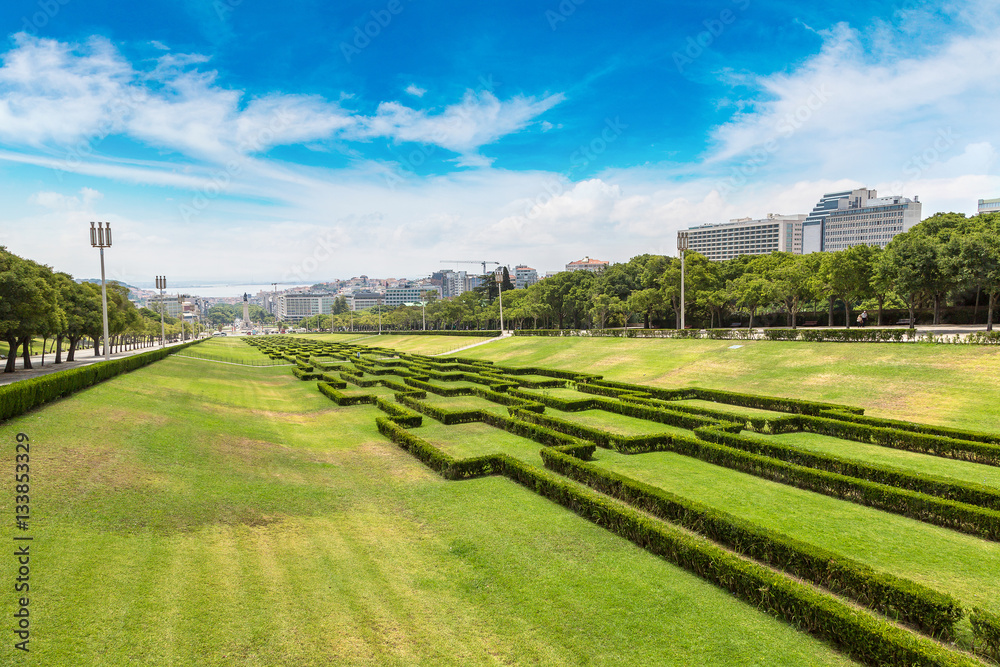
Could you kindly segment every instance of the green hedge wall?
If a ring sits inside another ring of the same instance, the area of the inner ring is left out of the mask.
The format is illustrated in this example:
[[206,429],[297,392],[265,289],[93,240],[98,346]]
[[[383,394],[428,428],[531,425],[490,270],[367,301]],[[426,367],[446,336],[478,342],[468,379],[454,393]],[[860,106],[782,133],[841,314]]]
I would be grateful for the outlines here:
[[419,401],[415,397],[402,393],[397,393],[395,397],[397,401],[446,425],[476,422],[484,421],[485,412],[478,410],[451,411]]
[[836,645],[851,657],[868,665],[906,665],[963,667],[982,666],[972,658],[949,650],[929,639],[917,636],[863,610],[850,607],[836,598],[773,571],[762,565],[745,560],[699,537],[691,535],[611,499],[517,460],[501,455],[497,460],[502,474],[649,551],[727,590],[740,599],[795,626]]
[[161,348],[113,360],[97,362],[89,365],[55,372],[38,377],[14,382],[0,387],[0,421],[12,418],[44,404],[76,392],[116,376],[145,366],[202,341],[198,340],[176,346]]
[[712,418],[719,421],[735,422],[743,424],[744,428],[760,433],[775,434],[802,431],[798,415],[763,416],[753,415],[742,415],[709,408],[683,405],[676,401],[665,401],[658,399],[644,398],[634,394],[623,393],[620,400],[627,402],[654,407],[660,407],[671,411],[688,413]]
[[803,416],[800,421],[803,430],[810,432],[892,448],[918,452],[931,455],[996,466],[1000,466],[1000,446],[981,442],[959,440],[936,435],[879,427],[836,419]]
[[982,650],[996,660],[1000,661],[1000,616],[976,608],[970,615],[971,624],[976,641],[980,643]]
[[818,416],[845,421],[849,421],[873,426],[940,436],[960,440],[980,442],[996,445],[1000,445],[1000,436],[994,433],[978,432],[890,419],[848,413],[837,410],[823,410]]
[[770,480],[909,517],[918,520],[975,535],[990,540],[1000,540],[1000,512],[921,493],[789,463],[773,458],[743,451],[722,445],[683,436],[674,436],[669,444],[675,452]]
[[374,404],[377,396],[368,394],[358,395],[347,395],[342,393],[326,382],[321,381],[317,383],[319,391],[328,397],[338,405],[343,406],[348,406],[360,404]]
[[422,416],[403,406],[381,397],[377,397],[375,403],[378,408],[387,414],[389,419],[398,425],[405,428],[412,428],[422,426]]
[[594,404],[594,399],[566,399],[548,395],[530,392],[519,389],[510,389],[507,393],[518,398],[530,401],[535,402],[567,412],[572,412],[592,409]]
[[963,617],[963,610],[954,598],[911,581],[876,571],[866,565],[762,527],[739,517],[675,495],[666,491],[580,461],[557,451],[543,450],[541,454],[546,467],[654,515],[699,533],[740,553],[827,588],[892,617],[898,617],[935,637],[954,638],[954,624]]
[[807,451],[790,445],[723,431],[717,428],[709,427],[695,429],[696,436],[710,442],[777,459],[798,465],[919,492],[990,509],[1000,510],[1000,491],[990,486],[935,476],[879,464],[869,464],[828,454]]

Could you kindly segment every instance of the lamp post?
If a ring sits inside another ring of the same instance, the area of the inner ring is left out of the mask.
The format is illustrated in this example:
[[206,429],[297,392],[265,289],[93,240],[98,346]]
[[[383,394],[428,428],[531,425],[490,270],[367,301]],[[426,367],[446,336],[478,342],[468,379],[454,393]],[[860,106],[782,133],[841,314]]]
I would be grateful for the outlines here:
[[680,316],[679,327],[682,331],[685,327],[685,255],[688,248],[688,231],[678,231],[677,240],[677,246],[681,262],[681,281],[680,304]]
[[179,320],[181,331],[181,342],[185,342],[185,336],[184,315],[182,297],[178,291],[177,298],[178,305],[179,311]]
[[426,332],[426,300],[421,299],[422,313],[422,330]]
[[91,222],[90,236],[91,246],[100,248],[101,269],[102,283],[103,331],[104,343],[104,356],[106,361],[110,360],[109,343],[108,311],[107,304],[104,258],[104,248],[112,246],[112,236],[110,227],[110,223],[105,223],[97,222],[97,227],[95,230],[95,222]]
[[498,267],[494,275],[496,279],[498,287],[499,306],[500,314],[500,331],[502,336],[504,332],[503,309],[502,302],[503,270],[504,267]]
[[165,346],[165,333],[164,312],[165,308],[164,297],[164,291],[166,287],[166,280],[165,276],[156,276],[156,287],[160,292],[160,297],[161,305],[160,303],[161,319],[161,348]]
[[382,303],[380,297],[377,301],[377,305],[379,313],[379,335],[383,334],[382,333],[382,306],[381,308]]

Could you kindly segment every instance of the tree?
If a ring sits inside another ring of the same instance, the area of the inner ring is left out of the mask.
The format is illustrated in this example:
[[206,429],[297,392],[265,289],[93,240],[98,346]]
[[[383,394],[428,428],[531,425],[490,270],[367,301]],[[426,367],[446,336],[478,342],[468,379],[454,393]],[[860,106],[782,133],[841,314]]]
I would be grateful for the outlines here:
[[8,343],[9,349],[5,372],[14,372],[16,358],[19,348],[24,350],[25,368],[31,369],[29,343],[36,334],[45,331],[55,332],[59,327],[59,306],[55,288],[46,274],[51,274],[51,270],[7,252],[5,248],[0,247],[0,336]]
[[993,315],[1000,292],[1000,215],[992,214],[988,216],[980,216],[975,229],[960,237],[952,238],[948,244],[952,246],[950,254],[956,258],[955,268],[958,275],[984,289],[988,295],[987,331],[993,331]]
[[803,305],[813,299],[815,295],[813,288],[814,283],[813,276],[817,273],[820,263],[820,256],[814,253],[807,255],[793,255],[786,253],[780,253],[784,256],[782,262],[773,272],[775,298],[785,305],[788,316],[788,323],[794,330],[797,326],[796,318]]
[[917,233],[913,234],[911,230],[895,236],[886,247],[886,260],[892,268],[892,281],[895,291],[907,302],[911,329],[915,323],[915,306],[917,298],[922,295],[935,296],[935,324],[938,320],[937,296],[944,281],[940,259],[940,242],[935,238]]
[[749,272],[726,284],[737,306],[746,310],[749,314],[748,328],[752,328],[754,316],[759,309],[773,302],[775,298],[773,281],[763,277]]
[[839,297],[844,303],[846,329],[851,327],[851,307],[853,303],[871,294],[871,278],[874,267],[875,252],[868,245],[859,245],[826,255],[824,264],[830,296]]

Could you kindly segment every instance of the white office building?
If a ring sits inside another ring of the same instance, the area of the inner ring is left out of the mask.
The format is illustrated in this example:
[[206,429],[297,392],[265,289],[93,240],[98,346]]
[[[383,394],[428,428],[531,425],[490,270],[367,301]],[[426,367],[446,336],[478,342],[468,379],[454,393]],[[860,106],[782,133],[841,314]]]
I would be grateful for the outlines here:
[[917,196],[912,199],[896,195],[878,198],[876,190],[862,189],[825,194],[803,224],[803,252],[836,251],[861,244],[885,247],[894,236],[908,230],[920,222],[922,206]]
[[708,224],[691,228],[686,231],[688,238],[688,250],[698,253],[713,261],[719,261],[731,259],[740,255],[760,255],[778,251],[802,254],[802,226],[806,214],[790,215],[768,214],[767,218],[759,219],[746,218],[732,219],[728,223]]
[[275,315],[279,320],[290,321],[299,321],[318,314],[330,314],[337,295],[331,294],[290,293],[277,295],[275,307]]
[[369,309],[384,302],[384,298],[382,294],[377,292],[354,292],[343,296],[345,296],[349,310],[358,311]]
[[989,213],[996,213],[1000,212],[1000,198],[994,199],[978,199],[978,214]]

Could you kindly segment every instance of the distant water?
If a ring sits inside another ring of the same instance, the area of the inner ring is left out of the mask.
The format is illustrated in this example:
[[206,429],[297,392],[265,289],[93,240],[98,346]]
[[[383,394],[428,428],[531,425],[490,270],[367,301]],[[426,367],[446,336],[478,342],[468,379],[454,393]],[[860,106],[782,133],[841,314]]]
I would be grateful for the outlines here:
[[[171,285],[168,279],[167,294],[174,294],[178,292],[192,296],[220,298],[225,297],[240,297],[245,293],[249,293],[253,298],[261,291],[272,292],[275,288],[270,283],[266,284],[204,285]],[[289,285],[277,284],[278,292],[302,285]],[[153,289],[151,286],[146,289]]]

